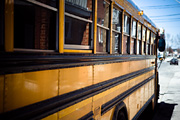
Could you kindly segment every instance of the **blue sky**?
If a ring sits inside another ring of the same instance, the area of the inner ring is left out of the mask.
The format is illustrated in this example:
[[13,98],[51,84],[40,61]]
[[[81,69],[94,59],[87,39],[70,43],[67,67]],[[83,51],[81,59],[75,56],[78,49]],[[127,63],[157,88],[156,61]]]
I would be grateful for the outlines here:
[[[180,0],[133,0],[136,5],[142,10],[143,10],[146,15],[155,23],[158,28],[164,28],[166,33],[170,34],[171,38],[173,38],[173,41],[176,41],[177,39],[177,34],[180,34]],[[179,46],[177,42],[170,42],[170,40],[167,40],[167,43],[174,48],[179,47],[180,47],[180,43]]]

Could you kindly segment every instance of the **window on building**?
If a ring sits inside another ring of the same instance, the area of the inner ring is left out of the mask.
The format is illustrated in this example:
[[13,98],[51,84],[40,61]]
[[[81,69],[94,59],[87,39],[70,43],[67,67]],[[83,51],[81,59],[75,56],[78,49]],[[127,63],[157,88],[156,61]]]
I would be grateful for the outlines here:
[[130,21],[130,17],[129,17],[126,15],[124,15],[124,33],[128,35],[129,35],[129,27]]
[[92,38],[91,34],[92,18],[92,0],[65,0],[65,49],[90,49],[90,46]]
[[109,27],[109,10],[110,4],[104,0],[98,0],[97,11],[97,45],[96,43],[97,47],[96,45],[97,52],[107,52],[108,35]]
[[136,29],[137,23],[134,19],[132,22],[132,37],[136,38]]
[[120,41],[121,27],[122,22],[121,21],[122,12],[115,8],[113,8],[113,17],[112,26],[113,30],[112,37],[112,52],[115,53],[119,53],[120,51],[120,46],[121,42]]
[[15,0],[14,3],[14,46],[15,48],[32,49],[51,50],[55,50],[56,48],[56,35],[57,29],[56,31],[57,13],[57,9],[58,3],[54,0],[38,0],[34,2],[23,0],[25,1],[19,0]]

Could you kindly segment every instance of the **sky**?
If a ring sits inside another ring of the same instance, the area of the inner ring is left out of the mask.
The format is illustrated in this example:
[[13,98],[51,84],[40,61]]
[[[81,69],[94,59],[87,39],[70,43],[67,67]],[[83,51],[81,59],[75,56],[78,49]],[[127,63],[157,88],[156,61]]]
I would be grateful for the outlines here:
[[[155,23],[158,28],[164,28],[165,30],[166,36],[168,35],[166,34],[170,34],[169,40],[167,37],[166,38],[166,43],[173,48],[180,48],[180,41],[179,43],[175,42],[177,39],[177,34],[179,34],[180,36],[180,0],[133,0],[133,1],[151,20]],[[173,37],[173,41],[171,39],[172,39]]]

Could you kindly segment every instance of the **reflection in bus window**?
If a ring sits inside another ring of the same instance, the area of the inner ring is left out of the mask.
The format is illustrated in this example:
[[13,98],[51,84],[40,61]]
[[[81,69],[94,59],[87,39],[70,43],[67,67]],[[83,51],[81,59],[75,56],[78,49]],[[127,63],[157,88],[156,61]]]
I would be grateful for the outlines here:
[[132,37],[134,37],[135,39],[136,35],[136,25],[137,25],[136,21],[133,20],[132,25]]
[[146,38],[145,34],[146,36],[146,29],[147,28],[143,27],[143,31],[142,40],[145,41],[145,36]]
[[48,5],[53,7],[57,7],[58,5],[58,4],[57,0],[35,0],[37,1]]
[[151,38],[150,34],[150,30],[147,30],[147,38],[146,36],[147,40],[147,43],[150,43],[150,38]]
[[119,52],[120,38],[120,34],[113,32],[112,35],[112,49],[113,47],[112,52],[114,53],[118,53]]
[[117,31],[120,32],[121,32],[121,12],[115,8],[113,8],[113,19],[112,28]]
[[90,44],[90,35],[92,20],[92,0],[75,0],[77,1],[71,0],[65,0],[65,20],[65,44],[68,45],[80,45],[89,46]]
[[97,52],[106,52],[107,42],[107,31],[109,31],[109,3],[108,3],[104,0],[98,0],[97,15],[97,27],[98,25],[97,30],[97,44],[96,49],[97,47]]
[[[14,11],[14,47],[17,48],[36,49],[49,50],[55,50],[56,36],[56,12],[52,10],[44,8],[45,7],[40,7],[25,1],[15,0]],[[45,0],[47,1],[42,3],[46,3],[49,4],[51,3],[55,5],[56,7],[56,2],[51,0]],[[40,0],[42,1],[44,0]]]
[[119,50],[120,43],[120,39],[121,25],[122,22],[121,21],[122,16],[121,18],[121,12],[115,8],[113,8],[113,21],[112,26],[113,30],[112,37],[112,51],[113,53],[117,53],[121,50]]
[[137,54],[140,54],[141,52],[141,41],[139,39],[137,42]]
[[142,33],[141,28],[141,24],[138,24],[138,39],[141,40],[141,35]]
[[126,15],[124,15],[124,33],[129,35],[129,28],[130,18]]
[[146,53],[149,54],[150,54],[150,40],[151,36],[150,35],[150,30],[147,30],[147,37],[146,35],[147,42]]

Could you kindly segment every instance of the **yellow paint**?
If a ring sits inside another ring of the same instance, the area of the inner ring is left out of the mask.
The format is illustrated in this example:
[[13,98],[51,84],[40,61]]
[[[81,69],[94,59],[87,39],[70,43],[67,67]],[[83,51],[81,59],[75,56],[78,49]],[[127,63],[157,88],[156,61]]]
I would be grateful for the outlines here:
[[66,93],[79,89],[92,85],[92,78],[93,80],[92,73],[92,66],[85,66],[81,67],[77,67],[71,68],[60,69],[60,73],[59,92],[60,95]]
[[112,120],[114,113],[115,106],[114,108],[105,113],[102,117],[101,115],[101,120]]
[[150,81],[134,92],[129,96],[128,95],[129,100],[129,104],[128,109],[129,107],[129,114],[128,112],[129,116],[129,119],[132,119],[137,113],[144,105],[150,98],[152,95],[150,91],[151,88],[150,87],[152,83],[153,80]]
[[95,55],[96,53],[96,46],[97,32],[97,1],[99,0],[95,0],[95,3],[94,12],[95,10],[94,15],[94,39],[93,37],[94,41],[93,40],[94,45],[93,43],[94,47],[93,45],[94,51],[93,51]]
[[[88,99],[82,101],[78,103],[67,108],[60,111],[59,114],[59,119],[63,120],[66,119],[65,120],[68,118],[75,119],[76,119],[75,116],[69,115],[72,114],[74,111],[76,115],[77,118],[78,116],[81,117],[90,112],[91,110],[92,112],[92,98],[88,98]],[[88,108],[85,109],[81,109],[85,107],[86,107]],[[66,118],[64,117],[68,117]]]
[[112,21],[113,17],[113,3],[115,2],[111,2],[111,12],[110,10],[111,14],[110,19],[111,19],[110,28],[110,54],[112,54],[112,23],[113,19]]
[[92,50],[74,50],[68,49],[64,49],[64,52],[67,53],[92,53]]
[[146,69],[146,60],[140,60],[136,61],[131,61],[129,62],[130,66],[130,73],[133,72],[144,69],[145,67]]
[[4,100],[3,102],[4,96],[4,75],[0,75],[0,113],[4,112],[3,111],[3,106]]
[[130,73],[129,72],[129,62],[123,62],[119,63],[113,63],[109,64],[97,65],[94,66],[94,84],[104,81],[111,79],[115,77],[118,77],[122,75]]
[[14,44],[14,0],[5,0],[5,51],[8,52],[13,52]]
[[15,109],[21,107],[47,99],[58,95],[58,70],[48,70],[44,71],[30,72],[25,73],[11,74],[5,75],[5,102],[4,106],[5,111],[7,111]]
[[64,4],[65,0],[59,0],[59,53],[63,53],[64,51],[64,33],[65,29],[64,26],[65,20],[64,22],[65,17],[64,19],[65,4],[65,2]]
[[151,76],[152,76],[153,71],[154,70],[150,71],[139,76],[130,80],[129,83],[129,88],[130,88],[136,85],[146,79],[150,77]]
[[127,90],[128,90],[128,82],[121,84],[117,86],[107,90],[106,91],[94,96],[93,97],[93,107],[94,109],[111,100],[114,98]]
[[54,113],[54,114],[48,116],[40,120],[58,120],[58,113]]

